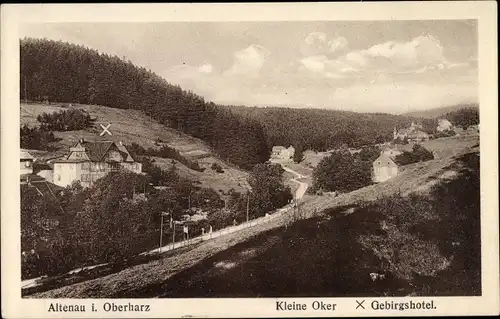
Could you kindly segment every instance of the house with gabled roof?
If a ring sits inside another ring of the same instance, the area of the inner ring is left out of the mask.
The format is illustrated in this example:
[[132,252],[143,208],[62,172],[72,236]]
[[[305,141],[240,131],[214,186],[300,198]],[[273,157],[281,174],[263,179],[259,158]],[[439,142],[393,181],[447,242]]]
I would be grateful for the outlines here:
[[35,158],[27,151],[21,148],[20,153],[20,175],[31,174],[33,173],[33,165]]
[[275,160],[289,160],[293,158],[295,152],[295,148],[291,145],[287,148],[283,146],[273,146],[272,151],[271,158]]
[[53,183],[64,187],[70,185],[75,181],[80,181],[81,185],[85,187],[91,186],[96,180],[103,177],[111,172],[125,169],[137,173],[141,173],[142,169],[142,164],[134,160],[126,148],[121,142],[107,141],[95,141],[91,142],[80,139],[70,150],[69,154],[63,159],[54,161]]
[[396,176],[399,172],[399,167],[396,162],[395,157],[382,153],[378,158],[374,160],[373,165],[373,173],[372,178],[373,182],[378,183],[383,182]]

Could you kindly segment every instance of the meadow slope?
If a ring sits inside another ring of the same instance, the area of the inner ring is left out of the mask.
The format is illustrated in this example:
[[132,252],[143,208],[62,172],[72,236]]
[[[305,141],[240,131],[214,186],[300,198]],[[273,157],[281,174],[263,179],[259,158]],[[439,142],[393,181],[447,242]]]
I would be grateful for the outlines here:
[[[199,181],[202,187],[209,187],[226,192],[232,188],[238,191],[245,191],[248,173],[224,162],[218,158],[206,144],[202,141],[165,126],[136,110],[121,109],[102,106],[75,104],[69,106],[61,107],[62,104],[55,103],[50,105],[40,104],[27,104],[21,103],[20,124],[31,127],[38,126],[37,116],[43,112],[50,113],[72,108],[82,109],[88,112],[95,121],[94,126],[85,130],[61,132],[54,132],[55,136],[61,140],[52,145],[57,149],[49,152],[32,150],[32,154],[41,160],[53,159],[66,155],[70,147],[81,138],[88,140],[108,140],[121,141],[125,144],[137,143],[145,148],[158,148],[155,142],[158,138],[180,152],[184,157],[197,161],[202,168],[206,168],[204,172],[193,171],[177,161],[176,165],[180,175],[194,181]],[[98,136],[102,131],[100,124],[106,125],[111,124],[109,130],[113,135]],[[166,169],[171,165],[171,160],[157,158],[158,165]],[[217,163],[223,167],[225,173],[217,173],[210,168],[213,163]]]

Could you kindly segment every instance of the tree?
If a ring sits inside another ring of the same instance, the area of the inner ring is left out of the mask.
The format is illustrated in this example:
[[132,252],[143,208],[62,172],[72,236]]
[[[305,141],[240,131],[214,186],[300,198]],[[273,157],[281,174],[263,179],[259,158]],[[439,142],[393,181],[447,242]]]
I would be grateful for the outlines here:
[[293,160],[295,163],[299,163],[303,161],[304,159],[304,150],[302,145],[300,143],[295,149],[294,155],[293,156]]
[[144,200],[136,199],[133,195],[143,187],[145,177],[129,172],[112,172],[97,181],[90,191],[82,211],[76,215],[75,224],[80,225],[75,230],[74,236],[78,245],[77,249],[87,256],[87,261],[100,262],[121,261],[139,252],[144,246],[144,241],[148,240],[149,234],[154,228],[153,217]]
[[282,180],[283,168],[277,164],[258,164],[252,169],[249,180],[252,191],[250,199],[251,205],[251,213],[252,217],[262,216],[266,213],[272,211],[285,205],[293,198],[290,187],[284,185]]
[[395,161],[400,165],[407,165],[413,163],[434,159],[434,157],[433,153],[425,148],[419,144],[414,144],[411,152],[405,151],[401,154],[397,156],[396,155]]
[[356,157],[347,152],[334,152],[330,156],[323,158],[313,172],[313,190],[339,191],[344,192],[349,192],[359,188],[367,186],[371,183],[371,162],[361,160],[358,156]]

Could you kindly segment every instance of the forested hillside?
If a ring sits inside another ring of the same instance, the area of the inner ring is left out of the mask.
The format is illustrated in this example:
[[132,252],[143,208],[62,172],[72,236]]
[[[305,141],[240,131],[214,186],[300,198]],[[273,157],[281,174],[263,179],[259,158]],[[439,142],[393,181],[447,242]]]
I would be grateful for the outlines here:
[[382,113],[358,113],[346,111],[311,109],[279,108],[275,107],[261,108],[254,107],[252,108],[239,106],[231,108],[237,113],[248,119],[255,119],[263,125],[270,145],[281,145],[286,146],[293,145],[296,149],[322,151],[337,148],[344,144],[353,147],[372,144],[392,140],[394,126],[405,127],[411,123],[412,118]]
[[102,105],[116,108],[140,110],[161,123],[207,142],[223,158],[244,168],[249,168],[268,159],[270,151],[261,124],[255,120],[234,115],[229,109],[221,107],[179,87],[170,84],[165,80],[149,70],[135,66],[130,62],[77,45],[43,39],[24,38],[20,43],[21,67],[21,98],[32,101],[49,101]]
[[464,108],[470,109],[474,109],[478,111],[479,105],[475,103],[471,103],[467,104],[460,104],[431,109],[419,111],[414,111],[403,114],[403,115],[407,116],[427,118],[434,118],[443,116],[447,116],[450,113],[452,113]]
[[207,142],[222,158],[239,166],[248,169],[268,159],[270,154],[270,148],[275,145],[292,146],[299,150],[323,151],[338,148],[343,145],[357,147],[391,140],[394,127],[406,127],[413,121],[431,123],[427,130],[431,134],[437,124],[433,121],[402,115],[395,115],[379,113],[358,113],[346,111],[268,107],[266,108],[214,104],[193,93],[171,84],[153,72],[134,65],[130,62],[77,45],[43,39],[24,38],[21,42],[21,98],[33,101],[49,101],[102,105],[116,108],[140,110],[161,123]]

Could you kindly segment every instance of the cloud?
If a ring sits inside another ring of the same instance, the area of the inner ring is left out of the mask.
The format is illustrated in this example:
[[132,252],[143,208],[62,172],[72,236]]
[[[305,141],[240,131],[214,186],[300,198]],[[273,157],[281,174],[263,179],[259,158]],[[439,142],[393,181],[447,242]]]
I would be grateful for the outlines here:
[[301,44],[300,50],[304,56],[321,55],[330,54],[338,52],[344,50],[348,44],[347,40],[343,37],[338,36],[330,37],[325,33],[319,32],[313,32],[308,35]]
[[252,44],[246,48],[235,52],[233,65],[224,73],[227,75],[241,75],[254,76],[258,75],[264,64],[270,55],[270,51],[264,47],[259,45]]
[[329,59],[324,55],[319,55],[317,56],[312,56],[301,59],[300,62],[303,67],[311,72],[333,79],[338,79],[343,78],[354,75],[360,71],[344,59]]
[[[320,74],[326,77],[332,78],[332,73],[335,77],[346,76],[353,76],[358,77],[362,75],[368,76],[379,73],[394,74],[421,74],[429,72],[441,72],[454,69],[473,67],[473,62],[451,62],[446,59],[443,48],[439,40],[431,35],[419,36],[405,42],[390,41],[375,45],[363,50],[355,50],[330,60],[326,55],[314,55],[299,59],[301,64],[310,71]],[[316,36],[316,38],[321,40],[326,38],[323,36]]]
[[197,68],[199,72],[208,74],[212,73],[213,69],[213,67],[210,63],[206,63]]

